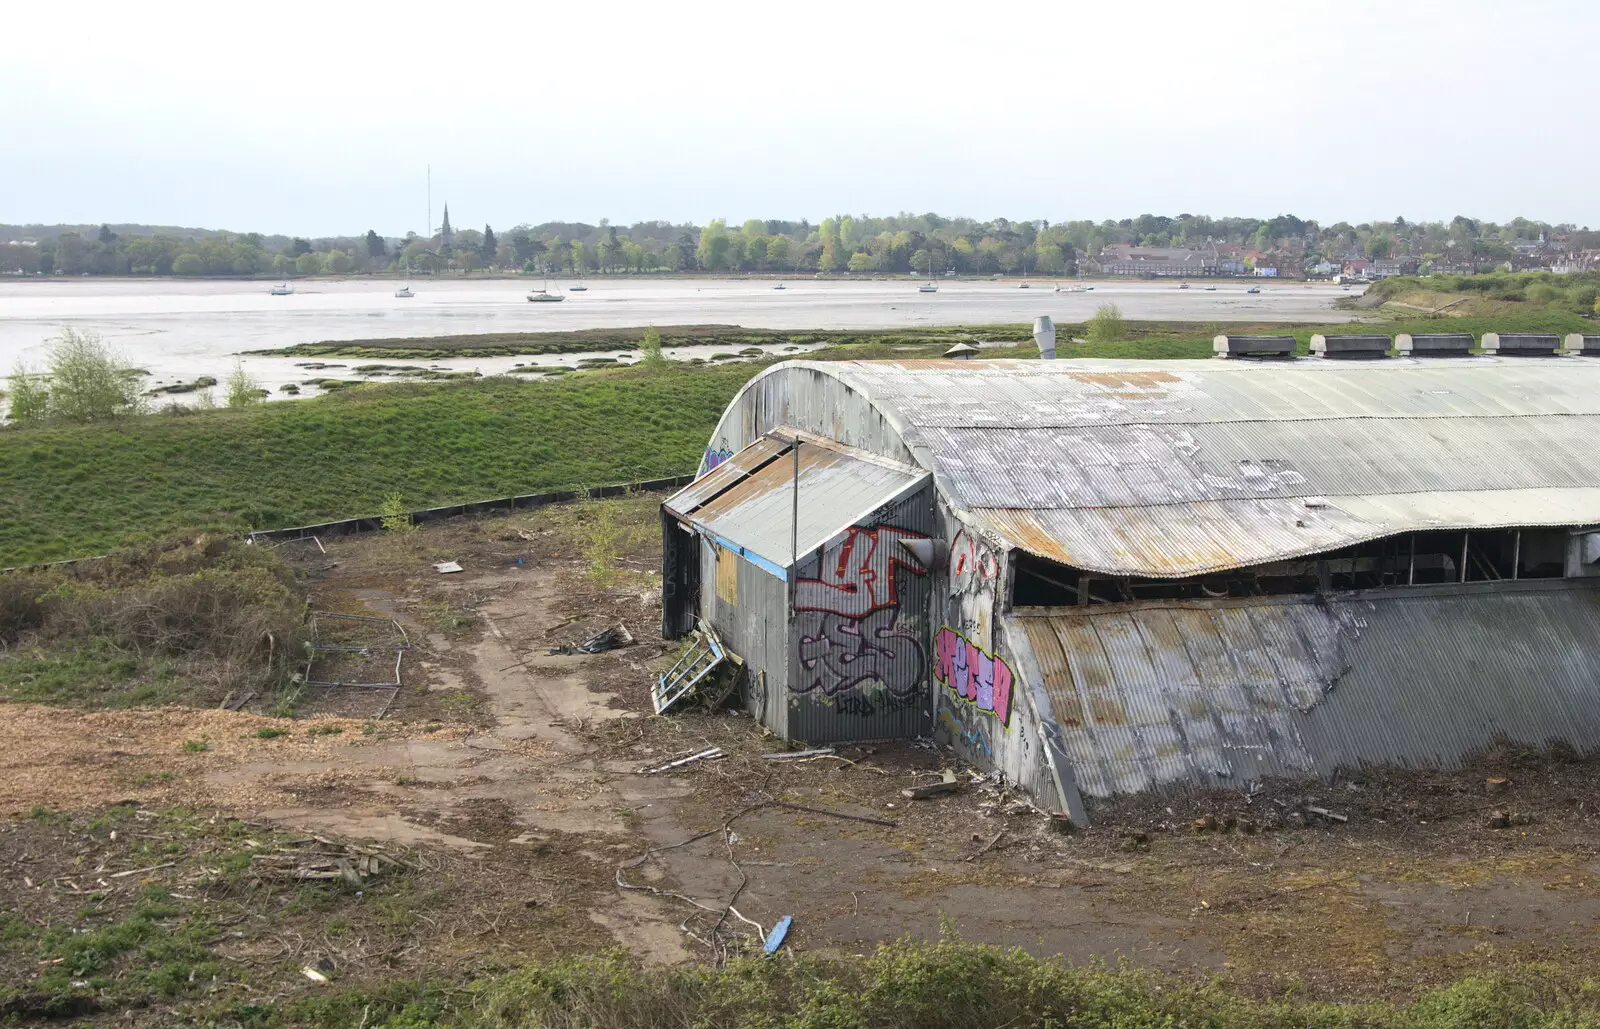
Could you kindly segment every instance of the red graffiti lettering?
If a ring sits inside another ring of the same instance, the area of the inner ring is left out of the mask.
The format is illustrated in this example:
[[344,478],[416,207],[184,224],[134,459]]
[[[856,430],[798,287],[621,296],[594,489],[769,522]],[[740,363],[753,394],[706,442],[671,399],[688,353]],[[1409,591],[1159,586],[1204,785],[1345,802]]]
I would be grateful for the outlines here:
[[895,568],[906,568],[919,575],[926,574],[926,568],[898,541],[927,539],[923,535],[896,528],[885,527],[873,529],[851,528],[843,542],[825,552],[819,561],[819,578],[797,580],[795,608],[802,611],[823,611],[847,617],[858,618],[878,609],[898,606],[894,572]]

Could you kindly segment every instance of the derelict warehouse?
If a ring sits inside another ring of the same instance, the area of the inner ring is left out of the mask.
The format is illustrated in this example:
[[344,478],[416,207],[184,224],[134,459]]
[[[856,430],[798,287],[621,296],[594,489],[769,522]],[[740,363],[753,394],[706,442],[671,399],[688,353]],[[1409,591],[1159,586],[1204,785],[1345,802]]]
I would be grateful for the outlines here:
[[786,362],[754,378],[726,409],[695,480],[664,504],[664,629],[676,637],[705,624],[734,656],[751,712],[782,737],[818,743],[933,735],[979,767],[998,769],[1042,805],[1084,821],[1084,800],[1176,783],[1231,785],[1378,763],[1449,766],[1502,740],[1594,750],[1600,738],[1600,360],[1464,355],[1452,358],[1367,360]]

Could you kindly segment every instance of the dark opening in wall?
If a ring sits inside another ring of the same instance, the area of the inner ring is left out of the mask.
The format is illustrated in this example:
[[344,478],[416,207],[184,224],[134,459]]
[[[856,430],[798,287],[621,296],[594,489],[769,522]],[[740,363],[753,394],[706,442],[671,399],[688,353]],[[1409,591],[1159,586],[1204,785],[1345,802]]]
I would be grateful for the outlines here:
[[1017,606],[1060,606],[1162,599],[1208,599],[1317,593],[1450,583],[1563,577],[1568,534],[1564,528],[1478,531],[1432,531],[1401,534],[1303,558],[1176,579],[1101,576],[1017,551],[1011,601]]

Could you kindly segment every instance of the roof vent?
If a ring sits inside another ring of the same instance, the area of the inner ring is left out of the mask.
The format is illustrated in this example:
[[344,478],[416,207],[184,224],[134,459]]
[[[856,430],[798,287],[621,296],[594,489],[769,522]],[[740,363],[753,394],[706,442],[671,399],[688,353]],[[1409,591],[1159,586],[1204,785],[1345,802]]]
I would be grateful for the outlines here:
[[1449,334],[1401,334],[1395,337],[1395,348],[1399,356],[1421,358],[1458,357],[1469,356],[1474,344],[1473,335],[1464,333]]
[[1296,347],[1296,338],[1289,335],[1217,335],[1214,339],[1214,352],[1218,358],[1245,358],[1262,359],[1293,358]]
[[1600,334],[1584,334],[1574,333],[1565,336],[1565,347],[1563,353],[1569,356],[1586,356],[1591,357],[1600,356]]
[[954,360],[969,360],[980,352],[980,348],[964,342],[956,344],[943,353],[943,358]]
[[1051,318],[1045,314],[1034,318],[1033,337],[1038,347],[1041,360],[1053,360],[1056,356],[1056,331]]
[[1514,334],[1484,333],[1481,344],[1483,352],[1488,355],[1528,357],[1554,356],[1558,354],[1561,346],[1560,336],[1553,334]]
[[1318,334],[1311,337],[1310,350],[1312,357],[1347,360],[1378,359],[1386,357],[1394,342],[1390,336],[1371,334],[1340,334],[1328,335]]

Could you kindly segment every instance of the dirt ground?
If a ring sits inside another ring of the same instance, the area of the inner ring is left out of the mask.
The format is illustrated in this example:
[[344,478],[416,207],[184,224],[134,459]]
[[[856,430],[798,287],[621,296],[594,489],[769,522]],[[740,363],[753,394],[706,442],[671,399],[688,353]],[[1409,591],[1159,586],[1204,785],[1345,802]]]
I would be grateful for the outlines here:
[[[414,920],[372,927],[372,944],[340,950],[341,976],[444,975],[619,944],[655,963],[706,960],[750,947],[783,915],[794,917],[786,947],[857,954],[876,942],[955,929],[970,940],[1022,946],[1037,953],[1216,975],[1245,990],[1337,998],[1400,997],[1471,972],[1539,961],[1573,969],[1600,967],[1600,767],[1502,748],[1462,774],[1377,771],[1332,783],[1273,783],[1255,793],[1183,792],[1102,806],[1091,829],[1069,832],[927,741],[840,747],[836,756],[774,762],[761,756],[788,749],[739,711],[651,716],[648,685],[677,649],[659,638],[656,497],[619,500],[596,531],[592,506],[448,524],[411,532],[288,545],[310,583],[314,609],[395,618],[410,636],[397,696],[367,689],[306,690],[297,719],[222,710],[77,711],[0,705],[0,862],[12,866],[0,887],[0,908],[47,913],[60,868],[82,869],[86,843],[103,848],[99,868],[120,867],[114,840],[54,830],[29,813],[135,810],[242,820],[252,834],[314,834],[332,842],[367,841],[416,856],[406,889],[426,894],[427,931]],[[304,933],[299,944],[272,948],[271,986],[275,997],[318,989],[295,971],[336,945]],[[597,655],[549,653],[621,623],[633,644]],[[907,801],[900,790],[934,780],[954,768],[964,788],[933,800]],[[653,774],[644,770],[713,747],[727,756]],[[441,575],[432,564],[450,559],[465,570]],[[589,577],[596,551],[605,575]]]

